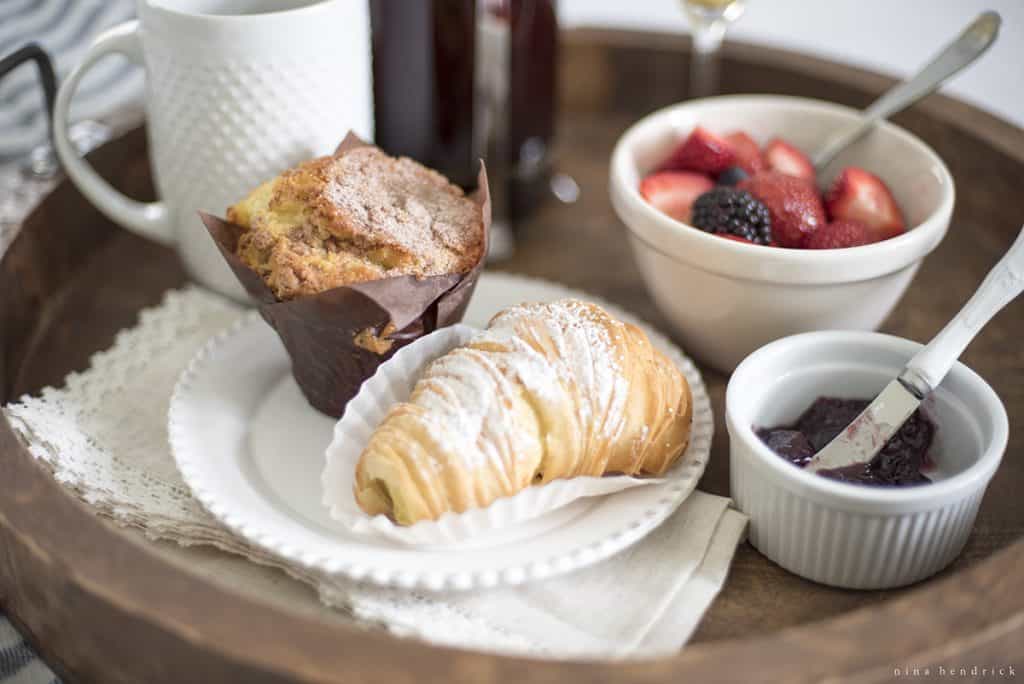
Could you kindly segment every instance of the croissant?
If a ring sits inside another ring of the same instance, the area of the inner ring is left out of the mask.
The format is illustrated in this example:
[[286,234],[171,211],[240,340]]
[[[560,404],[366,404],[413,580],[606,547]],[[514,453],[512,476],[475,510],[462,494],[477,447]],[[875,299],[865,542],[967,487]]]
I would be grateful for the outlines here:
[[407,401],[394,406],[373,433],[358,462],[354,484],[356,500],[368,515],[385,514],[401,525],[486,506],[497,499],[558,478],[612,474],[661,475],[679,458],[688,443],[692,419],[692,399],[687,380],[668,358],[654,348],[642,330],[614,318],[598,306],[568,298],[557,302],[514,306],[496,314],[485,331],[428,365]]

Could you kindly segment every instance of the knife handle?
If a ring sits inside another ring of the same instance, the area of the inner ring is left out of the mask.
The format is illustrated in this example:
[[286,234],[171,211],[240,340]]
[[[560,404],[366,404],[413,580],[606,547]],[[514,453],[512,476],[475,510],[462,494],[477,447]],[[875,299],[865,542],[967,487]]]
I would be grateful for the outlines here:
[[923,395],[937,387],[967,346],[991,318],[1024,290],[1024,227],[1004,256],[988,274],[976,292],[956,315],[908,364],[900,378],[910,389]]

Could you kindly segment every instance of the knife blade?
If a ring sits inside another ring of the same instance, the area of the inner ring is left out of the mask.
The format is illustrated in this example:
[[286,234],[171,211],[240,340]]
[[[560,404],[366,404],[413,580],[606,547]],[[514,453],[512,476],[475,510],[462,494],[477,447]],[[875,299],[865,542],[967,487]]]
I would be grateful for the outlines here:
[[892,380],[870,404],[808,463],[805,469],[814,472],[824,469],[833,469],[870,461],[920,405],[922,398],[904,384],[900,377]]

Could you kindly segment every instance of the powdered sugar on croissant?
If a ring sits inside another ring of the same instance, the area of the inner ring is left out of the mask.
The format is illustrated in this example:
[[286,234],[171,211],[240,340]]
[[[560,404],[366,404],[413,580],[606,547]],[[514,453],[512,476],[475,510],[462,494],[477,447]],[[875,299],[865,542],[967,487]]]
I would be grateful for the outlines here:
[[369,514],[384,513],[403,525],[485,505],[535,484],[579,476],[661,474],[679,458],[688,443],[693,407],[688,383],[678,369],[651,345],[643,331],[615,319],[597,305],[569,299],[556,302],[510,307],[493,318],[487,330],[428,365],[408,401],[393,407],[371,438],[357,465],[355,492],[358,503]]

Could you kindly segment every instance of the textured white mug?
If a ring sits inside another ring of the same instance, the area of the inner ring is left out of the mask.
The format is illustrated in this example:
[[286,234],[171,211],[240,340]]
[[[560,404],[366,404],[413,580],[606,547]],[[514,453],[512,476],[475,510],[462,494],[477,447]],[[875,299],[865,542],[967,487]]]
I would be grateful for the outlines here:
[[[60,87],[54,113],[55,147],[69,177],[89,200],[114,222],[162,243],[175,246],[191,276],[205,286],[240,300],[246,297],[196,215],[200,209],[219,215],[261,182],[304,159],[330,152],[350,128],[369,140],[373,130],[370,29],[367,2],[351,0],[137,0],[138,19],[113,28],[99,36],[83,60]],[[145,65],[147,126],[150,158],[159,202],[136,202],[115,190],[78,156],[67,135],[69,105],[80,80],[91,66],[112,52]]]

